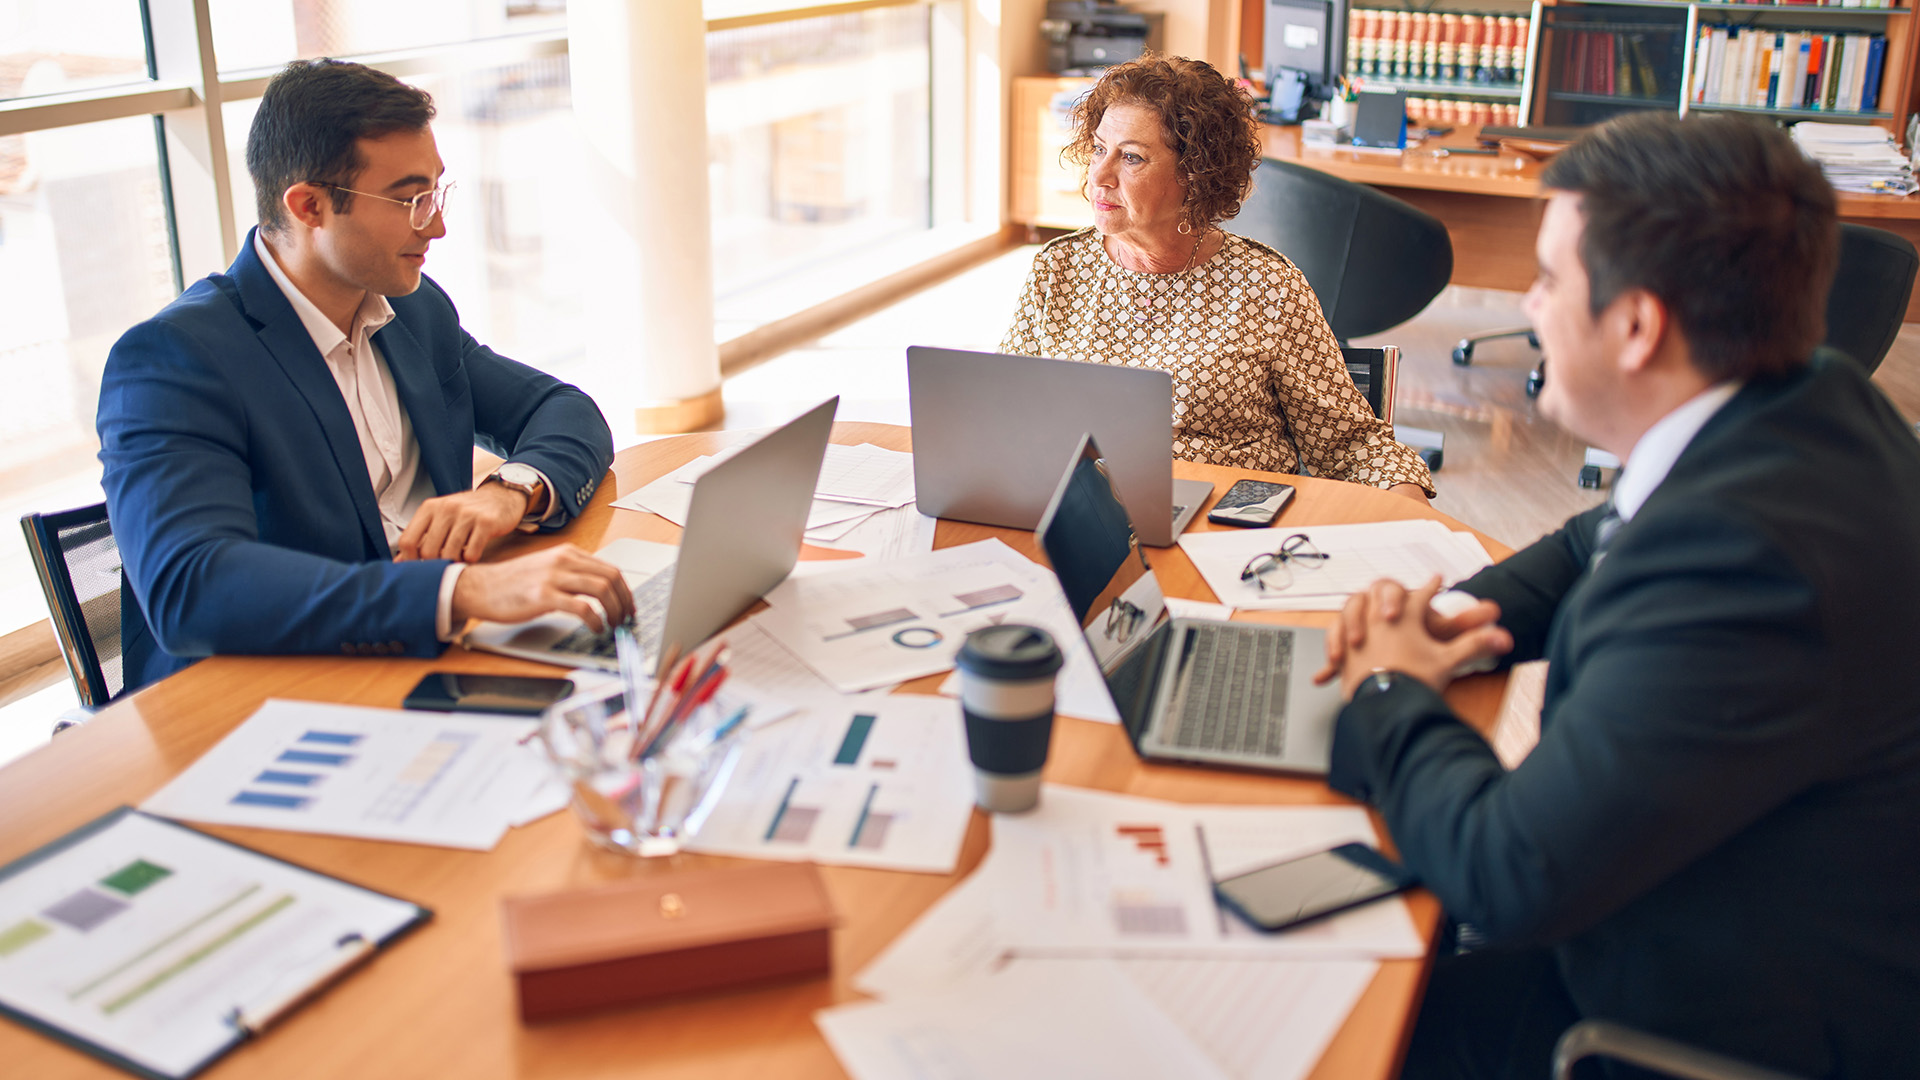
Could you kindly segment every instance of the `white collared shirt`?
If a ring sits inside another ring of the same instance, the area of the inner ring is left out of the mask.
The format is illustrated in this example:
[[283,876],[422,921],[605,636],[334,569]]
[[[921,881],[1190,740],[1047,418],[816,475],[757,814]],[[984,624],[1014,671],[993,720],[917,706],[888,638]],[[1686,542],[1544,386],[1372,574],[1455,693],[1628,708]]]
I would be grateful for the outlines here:
[[[383,531],[391,549],[424,502],[437,494],[427,473],[422,469],[419,446],[406,411],[401,406],[390,369],[371,337],[396,316],[387,298],[368,292],[354,317],[351,335],[345,334],[292,282],[260,234],[254,233],[254,249],[310,335],[341,392],[355,427],[381,516]],[[451,639],[451,605],[455,584],[465,564],[453,562],[443,576],[436,606],[436,636],[443,641]]]
[[1678,458],[1705,425],[1744,385],[1743,380],[1730,380],[1712,386],[1671,411],[1649,428],[1636,443],[1617,478],[1612,502],[1623,524],[1630,521],[1668,475]]

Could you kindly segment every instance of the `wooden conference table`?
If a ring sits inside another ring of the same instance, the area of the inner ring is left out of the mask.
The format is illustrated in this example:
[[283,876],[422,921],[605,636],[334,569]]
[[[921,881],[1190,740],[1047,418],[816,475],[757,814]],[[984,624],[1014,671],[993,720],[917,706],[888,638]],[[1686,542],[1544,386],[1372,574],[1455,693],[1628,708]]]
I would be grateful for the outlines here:
[[[626,1009],[536,1026],[521,1025],[502,951],[499,899],[730,860],[694,854],[644,862],[591,849],[571,814],[563,812],[510,832],[493,852],[483,853],[234,827],[209,827],[208,831],[318,870],[423,904],[436,912],[431,923],[209,1070],[206,1077],[336,1078],[341,1077],[685,1077],[766,1080],[844,1075],[810,1018],[819,1008],[858,998],[849,978],[983,858],[989,839],[986,817],[975,812],[956,875],[945,876],[837,867],[821,868],[840,918],[832,977]],[[212,658],[136,694],[0,772],[0,862],[10,861],[120,804],[139,804],[272,697],[394,707],[428,669],[507,673],[551,673],[545,666],[454,648],[438,660],[322,657]],[[1051,781],[1193,803],[1345,803],[1321,782],[1142,764],[1116,726],[1066,719],[1057,724],[1047,775]],[[1356,1080],[1393,1076],[1424,984],[1427,961],[1387,961],[1314,1072],[1316,1077]],[[610,500],[721,444],[719,436],[696,434],[623,451],[588,511],[558,537],[509,537],[495,552],[504,556],[565,538],[591,551],[622,536],[674,542],[679,530],[655,515],[612,510]],[[1332,481],[1286,477],[1300,489],[1284,525],[1445,516],[1383,491]],[[7,1075],[40,1078],[124,1075],[105,1064],[12,1023],[0,1023],[0,1060]],[[1486,675],[1458,683],[1447,695],[1462,714],[1485,725],[1497,711],[1502,680]],[[1164,587],[1171,595],[1213,599],[1178,548],[1149,552]],[[1036,550],[1028,532],[942,521],[936,539],[941,547],[997,536],[1030,557]],[[908,430],[887,425],[837,424],[834,441],[910,449]],[[1176,475],[1212,480],[1218,493],[1243,471],[1176,462]],[[1430,936],[1437,922],[1438,904],[1424,892],[1411,897],[1416,923]],[[1272,617],[1325,624],[1330,614]],[[908,687],[931,694],[937,675]],[[1482,535],[1496,557],[1508,550]]]

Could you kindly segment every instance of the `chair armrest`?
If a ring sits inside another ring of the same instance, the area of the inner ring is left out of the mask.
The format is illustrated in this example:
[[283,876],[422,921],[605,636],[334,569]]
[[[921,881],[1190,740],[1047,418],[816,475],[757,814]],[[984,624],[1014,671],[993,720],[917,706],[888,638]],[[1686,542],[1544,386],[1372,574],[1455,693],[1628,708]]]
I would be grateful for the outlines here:
[[1557,1042],[1553,1057],[1553,1080],[1571,1080],[1573,1065],[1584,1058],[1598,1056],[1611,1058],[1642,1068],[1659,1071],[1682,1080],[1797,1080],[1790,1076],[1607,1021],[1585,1020],[1570,1027]]

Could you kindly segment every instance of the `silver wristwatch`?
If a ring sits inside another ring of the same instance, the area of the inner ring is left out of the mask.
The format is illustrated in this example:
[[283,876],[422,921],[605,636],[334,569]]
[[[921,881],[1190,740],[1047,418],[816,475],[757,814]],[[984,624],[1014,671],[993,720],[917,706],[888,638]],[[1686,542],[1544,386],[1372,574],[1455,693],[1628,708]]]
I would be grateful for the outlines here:
[[482,484],[497,483],[523,494],[527,500],[527,505],[530,512],[535,503],[542,481],[538,471],[527,465],[515,462],[508,462],[503,464],[483,480]]

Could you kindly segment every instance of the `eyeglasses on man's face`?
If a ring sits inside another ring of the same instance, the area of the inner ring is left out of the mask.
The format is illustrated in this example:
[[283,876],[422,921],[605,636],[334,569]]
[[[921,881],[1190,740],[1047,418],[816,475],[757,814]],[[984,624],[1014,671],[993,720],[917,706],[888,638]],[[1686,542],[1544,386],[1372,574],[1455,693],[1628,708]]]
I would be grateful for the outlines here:
[[1320,567],[1331,556],[1318,550],[1305,534],[1296,533],[1287,537],[1276,551],[1257,555],[1246,564],[1240,574],[1240,581],[1252,581],[1260,591],[1285,589],[1293,583],[1295,567],[1309,571]]
[[448,183],[422,192],[408,199],[398,199],[362,191],[323,181],[310,181],[315,185],[408,207],[410,227],[417,231],[426,229],[435,217],[443,214],[448,196],[458,184]]

